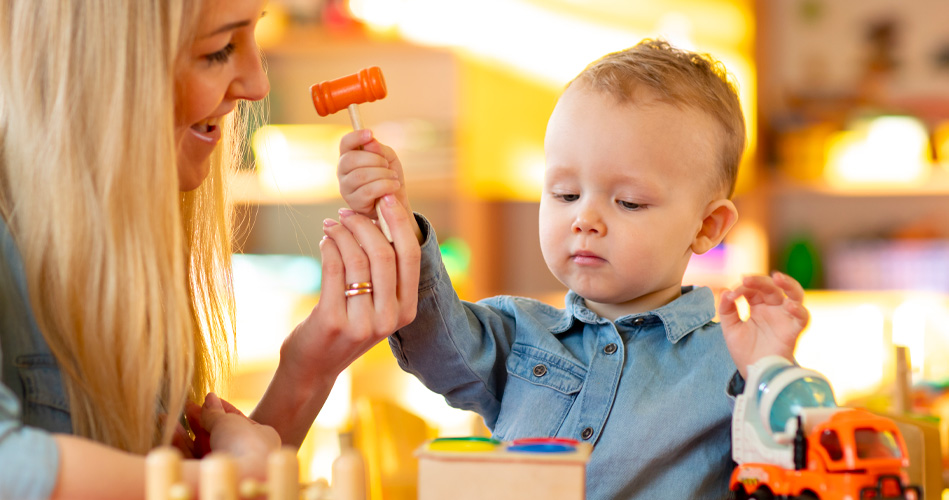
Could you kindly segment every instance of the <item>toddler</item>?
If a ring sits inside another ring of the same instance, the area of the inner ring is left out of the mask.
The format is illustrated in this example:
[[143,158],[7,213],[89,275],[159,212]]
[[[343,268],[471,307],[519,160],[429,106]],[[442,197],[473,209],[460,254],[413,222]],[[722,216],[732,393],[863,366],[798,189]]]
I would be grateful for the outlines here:
[[[738,97],[722,66],[709,57],[673,48],[663,41],[646,40],[631,48],[608,55],[591,64],[567,86],[551,114],[545,138],[546,170],[539,211],[540,242],[545,263],[568,289],[563,310],[529,298],[498,296],[471,303],[458,299],[442,263],[434,231],[423,216],[416,215],[422,258],[416,321],[390,336],[390,345],[401,366],[456,407],[478,412],[497,440],[550,436],[570,438],[595,445],[587,470],[587,496],[591,499],[718,499],[726,497],[731,464],[730,422],[734,402],[725,390],[740,379],[735,370],[766,354],[792,355],[794,344],[807,319],[799,284],[784,275],[747,277],[737,289],[723,294],[721,318],[728,331],[712,320],[716,313],[712,290],[681,284],[691,255],[704,253],[719,244],[738,218],[731,197],[744,146],[745,128]],[[409,208],[398,157],[364,129],[343,138],[338,172],[342,196],[354,211],[369,215],[376,198],[393,192]],[[749,321],[739,320],[734,300],[742,294],[752,306]]]

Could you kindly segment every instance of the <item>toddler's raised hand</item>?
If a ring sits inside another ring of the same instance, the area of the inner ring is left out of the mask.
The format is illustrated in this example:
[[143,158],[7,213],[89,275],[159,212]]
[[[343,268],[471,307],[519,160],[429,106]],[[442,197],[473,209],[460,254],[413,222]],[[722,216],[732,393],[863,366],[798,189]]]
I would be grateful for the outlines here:
[[393,150],[374,139],[371,130],[365,129],[349,133],[342,138],[340,144],[340,155],[337,173],[341,195],[352,210],[375,220],[376,216],[374,208],[377,199],[392,193],[404,207],[409,208],[401,163]]
[[208,435],[210,450],[227,452],[235,458],[241,468],[242,476],[250,476],[265,477],[268,455],[281,447],[281,440],[277,432],[272,427],[258,423],[247,417],[234,406],[219,398],[213,393],[208,393],[200,414],[200,426]]
[[[793,361],[793,355],[798,337],[808,323],[809,313],[803,305],[804,290],[796,280],[780,272],[776,272],[769,276],[747,276],[743,278],[742,284],[733,290],[722,293],[719,306],[719,314],[725,340],[731,355],[741,375],[746,376],[747,367],[767,355],[778,355]],[[750,309],[749,319],[743,321],[738,314],[736,300],[743,295],[747,301]]]

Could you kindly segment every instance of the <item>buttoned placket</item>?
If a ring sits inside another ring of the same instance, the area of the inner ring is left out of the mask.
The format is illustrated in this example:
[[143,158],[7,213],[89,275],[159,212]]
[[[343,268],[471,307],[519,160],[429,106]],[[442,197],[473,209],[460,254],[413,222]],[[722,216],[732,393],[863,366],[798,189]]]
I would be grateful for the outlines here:
[[599,346],[591,360],[584,386],[579,396],[580,416],[576,432],[577,438],[586,442],[595,443],[600,434],[615,400],[617,387],[623,372],[625,357],[623,340],[614,323],[600,317],[596,324],[588,324],[584,327],[598,329]]

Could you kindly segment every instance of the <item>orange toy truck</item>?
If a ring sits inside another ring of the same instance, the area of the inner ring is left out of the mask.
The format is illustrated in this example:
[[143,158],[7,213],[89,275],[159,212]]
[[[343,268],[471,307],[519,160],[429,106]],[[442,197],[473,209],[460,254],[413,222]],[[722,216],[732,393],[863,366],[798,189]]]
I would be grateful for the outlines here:
[[733,456],[738,465],[731,476],[730,487],[736,500],[756,499],[761,500],[886,500],[890,499],[922,500],[920,487],[908,485],[904,468],[909,465],[904,442],[895,422],[864,410],[836,407],[829,384],[819,373],[794,366],[783,358],[766,358],[751,366],[744,393],[737,397],[733,424]]

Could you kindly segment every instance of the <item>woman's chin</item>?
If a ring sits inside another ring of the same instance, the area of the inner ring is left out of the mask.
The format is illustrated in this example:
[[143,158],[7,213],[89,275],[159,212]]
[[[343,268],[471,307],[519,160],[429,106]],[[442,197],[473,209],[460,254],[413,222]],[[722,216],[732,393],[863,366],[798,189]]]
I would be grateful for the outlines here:
[[210,170],[210,158],[206,158],[202,161],[198,162],[192,159],[179,159],[178,175],[179,181],[179,190],[183,192],[191,191],[197,189],[202,184],[209,174]]

